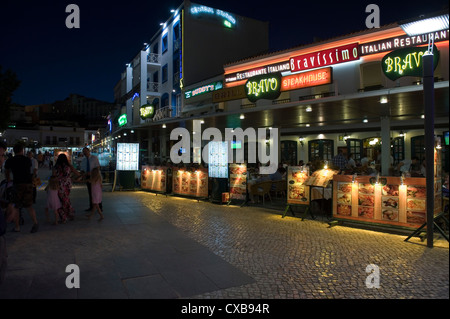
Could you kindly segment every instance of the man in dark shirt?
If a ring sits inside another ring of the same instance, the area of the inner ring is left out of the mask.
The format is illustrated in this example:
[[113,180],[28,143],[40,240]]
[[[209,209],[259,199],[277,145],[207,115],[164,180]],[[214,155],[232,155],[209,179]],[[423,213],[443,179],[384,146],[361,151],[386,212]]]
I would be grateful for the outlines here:
[[[30,159],[24,155],[24,149],[22,144],[18,143],[13,148],[15,155],[14,157],[7,160],[5,164],[5,174],[8,183],[13,182],[14,191],[15,195],[13,200],[14,204],[15,215],[19,216],[18,210],[23,207],[27,209],[34,223],[30,233],[38,232],[38,223],[36,217],[36,213],[33,207],[33,193],[32,176],[30,172],[32,164]],[[16,224],[16,232],[18,230]]]

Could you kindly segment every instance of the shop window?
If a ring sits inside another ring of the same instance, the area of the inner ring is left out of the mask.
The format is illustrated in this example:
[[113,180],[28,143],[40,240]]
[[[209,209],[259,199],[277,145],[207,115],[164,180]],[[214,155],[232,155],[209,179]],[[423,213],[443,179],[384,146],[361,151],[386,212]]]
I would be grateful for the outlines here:
[[332,159],[334,155],[334,141],[332,140],[319,139],[317,140],[312,140],[308,142],[308,151],[309,161],[320,160],[324,160],[328,161],[332,160]]
[[347,149],[347,153],[349,154],[353,154],[353,158],[355,161],[356,162],[360,162],[360,161],[362,157],[363,149],[362,145],[363,146],[362,140],[358,139],[346,139]]
[[362,140],[363,144],[363,157],[367,157],[371,160],[376,161],[381,151],[381,137],[371,137]]
[[404,144],[404,137],[402,136],[398,137],[397,137],[392,140],[392,155],[394,159],[394,166],[395,166],[403,160],[405,159]]
[[289,165],[296,165],[298,164],[297,159],[297,142],[295,141],[281,141],[281,159],[282,163],[286,163]]
[[378,61],[366,63],[361,65],[360,69],[361,77],[361,86],[364,91],[374,90],[382,88],[382,73],[381,62]]
[[424,158],[425,160],[425,140],[423,135],[421,136],[416,136],[411,138],[411,157],[418,157],[421,163]]

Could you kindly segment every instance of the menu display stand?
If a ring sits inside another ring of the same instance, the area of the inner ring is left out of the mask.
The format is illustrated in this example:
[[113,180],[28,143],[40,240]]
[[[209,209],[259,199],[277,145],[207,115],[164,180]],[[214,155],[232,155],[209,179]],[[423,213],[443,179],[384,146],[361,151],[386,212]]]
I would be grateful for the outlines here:
[[208,199],[208,173],[207,169],[203,168],[199,168],[194,171],[190,171],[185,169],[173,168],[172,185],[172,193],[174,194],[197,198],[197,202],[201,199]]
[[229,192],[230,196],[227,205],[230,205],[233,200],[240,200],[245,202],[240,206],[243,207],[248,201],[248,181],[247,177],[248,177],[247,165],[245,164],[229,164],[229,182],[230,188]]
[[[311,193],[312,187],[318,187],[322,188],[322,195],[324,195],[324,191],[332,180],[334,175],[338,174],[338,170],[325,169],[317,170],[309,176],[303,168],[298,166],[296,167],[288,167],[287,184],[287,202],[288,204],[282,216],[284,218],[288,210],[295,216],[292,207],[303,205],[306,209],[303,214],[302,221],[309,212],[312,218],[316,219],[311,208]],[[323,202],[321,207],[323,211]]]
[[287,171],[286,179],[287,187],[286,186],[287,205],[283,214],[282,213],[282,218],[284,218],[289,210],[293,217],[295,217],[293,207],[299,207],[306,208],[302,219],[303,221],[306,216],[310,208],[309,206],[310,202],[310,187],[303,184],[308,177],[308,171],[302,166],[288,166]]
[[168,167],[152,166],[142,166],[141,175],[141,188],[144,190],[148,190],[153,192],[157,195],[160,194],[164,194],[167,198],[167,193],[169,179],[168,174]]

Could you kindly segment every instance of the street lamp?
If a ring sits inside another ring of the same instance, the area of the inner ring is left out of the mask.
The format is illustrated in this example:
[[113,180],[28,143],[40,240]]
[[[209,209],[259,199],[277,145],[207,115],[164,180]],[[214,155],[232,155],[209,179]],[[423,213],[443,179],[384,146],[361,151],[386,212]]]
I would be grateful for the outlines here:
[[434,227],[434,146],[435,142],[434,127],[434,67],[433,56],[434,32],[449,28],[449,13],[443,13],[428,17],[424,17],[418,20],[412,21],[406,21],[400,25],[408,36],[414,36],[428,33],[428,51],[422,56],[423,70],[424,109],[425,117],[425,123],[426,175],[426,198],[427,212],[426,216],[427,234],[427,247],[433,248]]

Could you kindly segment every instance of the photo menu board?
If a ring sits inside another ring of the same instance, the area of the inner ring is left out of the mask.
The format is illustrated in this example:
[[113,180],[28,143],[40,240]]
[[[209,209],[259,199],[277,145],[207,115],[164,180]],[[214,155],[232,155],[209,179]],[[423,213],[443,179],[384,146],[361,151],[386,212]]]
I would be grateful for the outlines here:
[[247,191],[247,178],[248,174],[247,169],[247,164],[230,164],[230,199],[234,199],[245,200]]
[[208,197],[208,174],[206,169],[200,168],[194,171],[188,171],[184,169],[173,168],[172,185],[172,190],[174,194],[187,195],[198,197]]
[[117,143],[117,161],[116,170],[121,171],[134,171],[139,170],[139,143]]
[[[333,180],[334,185],[333,190],[333,216],[337,218],[356,220],[416,228],[426,222],[426,179],[419,177],[402,178],[389,176],[379,178],[385,182],[378,184],[373,182],[370,176],[357,176],[356,178],[348,175],[336,175]],[[435,182],[435,195],[434,214],[438,214],[441,208],[441,191],[439,191],[440,184]]]
[[142,189],[147,189],[152,191],[161,192],[167,192],[167,167],[143,166],[141,173],[141,185]]
[[208,145],[208,171],[209,177],[218,178],[228,178],[228,142],[210,142]]
[[287,197],[288,195],[287,202],[289,204],[293,204],[310,205],[310,198],[309,194],[310,190],[310,187],[304,184],[305,181],[308,177],[308,171],[301,166],[289,166],[287,173],[287,184],[288,182]]

